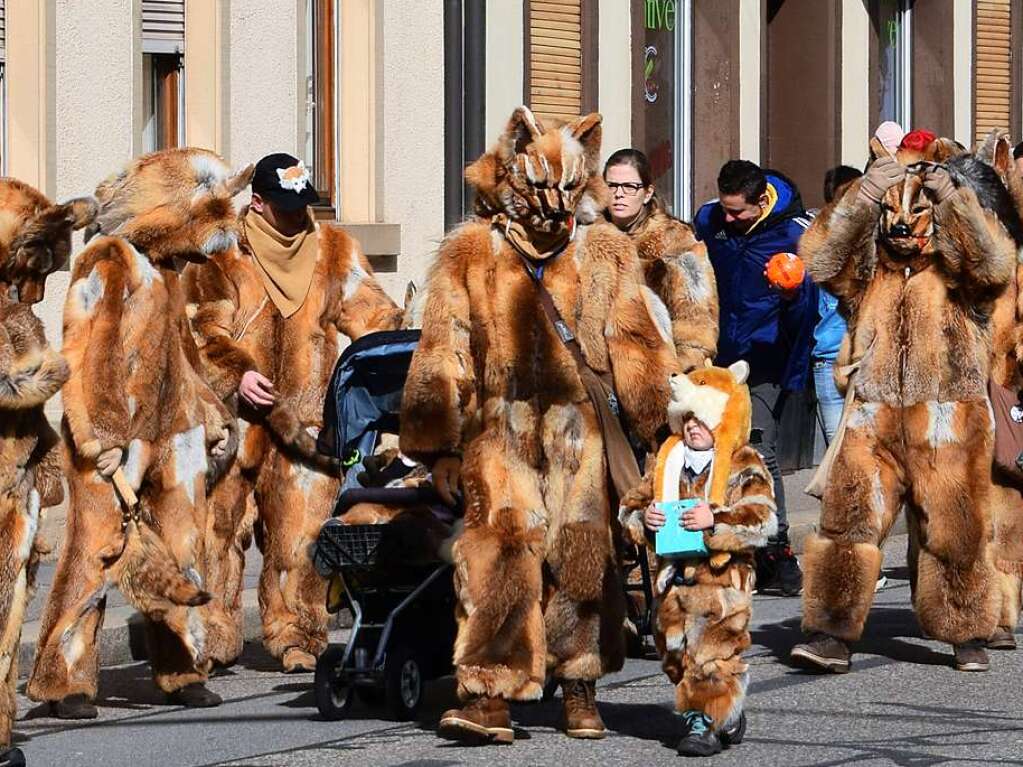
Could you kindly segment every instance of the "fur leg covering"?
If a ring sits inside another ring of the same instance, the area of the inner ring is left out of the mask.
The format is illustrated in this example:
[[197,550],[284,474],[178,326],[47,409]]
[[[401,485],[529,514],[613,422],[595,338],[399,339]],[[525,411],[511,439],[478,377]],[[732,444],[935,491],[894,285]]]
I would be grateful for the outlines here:
[[516,700],[538,700],[542,695],[546,662],[546,640],[540,602],[541,590],[542,528],[524,529],[511,521],[519,516],[513,509],[503,509],[492,515],[498,523],[468,526],[454,547],[458,630],[454,651],[459,696],[463,699],[480,695]]
[[155,682],[162,691],[171,693],[193,683],[206,681],[212,662],[206,657],[205,646],[206,620],[204,616],[205,608],[176,608],[164,614],[159,620],[147,618],[145,625],[147,644]]
[[1019,575],[1006,573],[996,569],[995,577],[1001,605],[998,621],[998,625],[1012,629],[1018,624],[1021,607],[1021,589],[1023,589],[1023,579]]
[[873,543],[843,544],[819,535],[812,535],[806,541],[803,559],[804,579],[802,628],[805,633],[820,631],[846,641],[854,641],[860,638],[872,602],[877,579],[880,572],[882,557],[880,549]]
[[988,557],[982,556],[969,564],[955,563],[936,557],[925,544],[919,552],[916,590],[914,596],[914,607],[922,628],[928,635],[937,640],[955,644],[975,639],[987,639],[995,629],[1001,606],[1000,594],[994,576],[994,570]]

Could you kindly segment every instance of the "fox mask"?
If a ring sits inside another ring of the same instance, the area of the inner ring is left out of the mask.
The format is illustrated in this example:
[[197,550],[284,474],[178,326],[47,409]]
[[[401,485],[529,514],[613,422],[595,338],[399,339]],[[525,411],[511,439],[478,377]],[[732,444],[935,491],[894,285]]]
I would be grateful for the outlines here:
[[101,206],[93,233],[122,235],[155,262],[166,263],[175,257],[200,262],[214,254],[226,251],[237,242],[239,234],[237,215],[232,199],[250,183],[254,170],[252,164],[234,175],[221,157],[207,150],[184,148],[165,150],[146,155],[132,162],[126,169],[102,182],[95,192]]
[[606,205],[610,196],[598,169],[601,138],[601,116],[595,112],[567,123],[545,128],[527,107],[521,105],[513,113],[502,135],[491,149],[466,169],[466,179],[477,191],[476,209],[479,216],[490,217],[502,213],[533,232],[556,236],[572,229],[575,221],[591,224]]

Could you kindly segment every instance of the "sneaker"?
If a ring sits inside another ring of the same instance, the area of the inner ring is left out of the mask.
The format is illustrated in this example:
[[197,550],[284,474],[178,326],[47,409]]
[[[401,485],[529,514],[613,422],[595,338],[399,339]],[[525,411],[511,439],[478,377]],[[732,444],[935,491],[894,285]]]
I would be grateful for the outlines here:
[[26,761],[23,752],[18,748],[11,748],[9,749],[0,751],[0,767],[25,767]]
[[987,645],[987,649],[1004,650],[1015,650],[1017,646],[1016,640],[1012,630],[1004,626],[998,626],[988,640]]
[[701,711],[689,710],[681,714],[683,722],[683,736],[677,746],[677,753],[684,756],[711,756],[721,752],[724,746],[718,734],[711,729],[712,719]]
[[844,641],[821,632],[815,632],[808,637],[806,642],[795,646],[790,653],[790,659],[799,665],[808,666],[816,670],[823,670],[835,673],[847,673],[850,669],[850,661],[851,653],[848,644]]
[[84,720],[97,718],[99,709],[83,694],[73,694],[62,699],[51,703],[51,711],[56,718],[67,720]]
[[605,737],[606,729],[596,705],[595,680],[564,680],[562,684],[564,725],[566,736],[583,739],[599,739]]
[[720,733],[720,738],[725,748],[740,744],[743,740],[746,732],[747,724],[747,718],[745,712],[741,712],[739,718],[731,727],[723,729]]
[[956,670],[967,672],[985,672],[989,670],[989,661],[985,650],[986,640],[970,640],[970,641],[954,645],[954,662]]
[[285,652],[282,659],[284,673],[290,674],[295,673],[307,673],[315,671],[316,661],[316,657],[310,653],[297,647],[290,647]]
[[220,705],[224,702],[220,696],[206,688],[203,683],[195,682],[166,695],[167,700],[170,705],[177,705],[192,708],[212,708]]
[[511,744],[515,738],[511,723],[508,702],[500,698],[478,697],[469,702],[462,708],[445,711],[440,720],[437,734],[442,738],[463,743],[467,745],[502,744]]

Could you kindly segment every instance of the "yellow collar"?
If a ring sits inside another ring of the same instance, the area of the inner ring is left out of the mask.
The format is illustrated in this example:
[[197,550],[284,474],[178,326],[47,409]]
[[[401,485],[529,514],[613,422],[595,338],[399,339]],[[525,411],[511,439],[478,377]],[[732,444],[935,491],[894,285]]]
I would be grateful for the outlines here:
[[764,209],[761,215],[747,231],[747,234],[751,233],[756,227],[770,215],[778,201],[778,193],[774,186],[768,182],[765,192],[768,198],[768,204]]

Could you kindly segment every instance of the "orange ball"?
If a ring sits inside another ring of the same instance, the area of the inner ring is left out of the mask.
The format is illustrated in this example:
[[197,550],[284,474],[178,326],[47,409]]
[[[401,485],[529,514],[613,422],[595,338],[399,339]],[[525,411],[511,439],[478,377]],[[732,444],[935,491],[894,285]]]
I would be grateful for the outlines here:
[[792,253],[780,252],[771,257],[766,268],[766,278],[772,286],[781,290],[794,290],[802,284],[805,276],[805,265],[799,257]]

